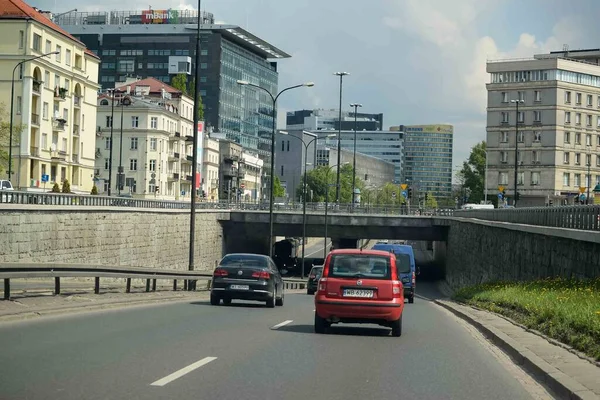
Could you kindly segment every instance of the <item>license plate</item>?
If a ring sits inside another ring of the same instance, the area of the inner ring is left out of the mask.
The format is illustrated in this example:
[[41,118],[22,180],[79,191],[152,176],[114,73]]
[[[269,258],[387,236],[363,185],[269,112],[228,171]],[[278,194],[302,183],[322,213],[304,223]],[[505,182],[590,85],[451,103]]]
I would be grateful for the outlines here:
[[346,297],[373,298],[374,294],[373,290],[357,289],[344,289],[343,296]]
[[249,285],[230,285],[230,289],[235,290],[249,290]]

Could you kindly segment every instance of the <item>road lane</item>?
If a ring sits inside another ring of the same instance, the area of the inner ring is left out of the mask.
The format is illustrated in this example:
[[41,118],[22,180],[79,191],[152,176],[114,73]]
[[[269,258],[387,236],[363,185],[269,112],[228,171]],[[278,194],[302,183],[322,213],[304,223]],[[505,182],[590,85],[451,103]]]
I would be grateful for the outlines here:
[[[232,306],[210,306],[207,302],[184,303],[20,323],[0,325],[0,340],[4,362],[0,363],[0,399],[25,398],[96,399],[114,398],[141,399],[186,398],[256,399],[273,398],[290,399],[325,398],[329,399],[372,398],[434,399],[447,398],[473,399],[492,398],[530,399],[521,385],[455,320],[430,302],[423,299],[406,307],[403,337],[391,338],[388,329],[356,327],[334,328],[331,335],[313,334],[313,297],[302,294],[287,294],[285,306],[269,310],[258,303],[236,303]],[[208,357],[217,358],[159,387],[151,384]]]

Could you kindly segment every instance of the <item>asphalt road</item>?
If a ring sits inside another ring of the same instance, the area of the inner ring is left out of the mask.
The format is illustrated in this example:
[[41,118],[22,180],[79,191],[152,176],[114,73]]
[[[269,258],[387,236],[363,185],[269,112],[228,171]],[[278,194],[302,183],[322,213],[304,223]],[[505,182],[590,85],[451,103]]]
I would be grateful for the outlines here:
[[[0,399],[173,399],[178,398],[211,399],[344,399],[484,399],[488,398],[531,399],[530,395],[505,366],[501,363],[455,319],[430,302],[421,298],[406,306],[402,338],[391,337],[388,329],[366,326],[347,326],[333,328],[332,335],[313,334],[313,296],[287,293],[285,306],[271,309],[257,303],[235,303],[231,306],[210,306],[206,301],[170,304],[0,325]],[[421,294],[433,297],[439,295],[431,284],[421,284]]]

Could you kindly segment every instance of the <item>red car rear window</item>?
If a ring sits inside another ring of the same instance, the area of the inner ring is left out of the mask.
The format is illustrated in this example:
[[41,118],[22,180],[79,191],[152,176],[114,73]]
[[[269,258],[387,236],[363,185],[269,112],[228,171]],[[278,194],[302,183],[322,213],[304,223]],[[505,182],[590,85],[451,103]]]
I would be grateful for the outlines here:
[[391,264],[389,256],[354,254],[338,254],[331,256],[328,271],[328,277],[347,278],[389,279],[391,279]]

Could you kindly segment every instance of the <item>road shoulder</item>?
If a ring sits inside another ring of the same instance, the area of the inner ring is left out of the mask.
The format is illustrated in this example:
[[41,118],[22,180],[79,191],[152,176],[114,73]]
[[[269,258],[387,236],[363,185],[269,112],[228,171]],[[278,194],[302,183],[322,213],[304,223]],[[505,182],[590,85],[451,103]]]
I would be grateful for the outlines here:
[[561,398],[576,399],[600,399],[600,367],[570,351],[566,348],[558,345],[512,322],[508,319],[487,311],[481,310],[452,301],[439,299],[434,302],[443,307],[474,326],[496,345],[502,349],[518,364]]

